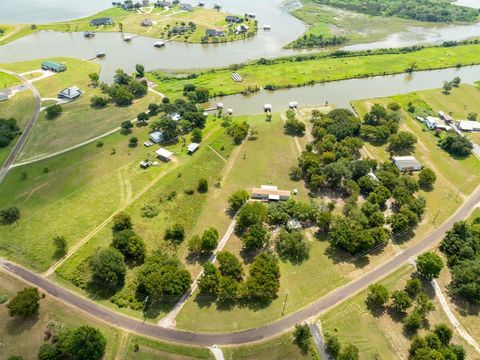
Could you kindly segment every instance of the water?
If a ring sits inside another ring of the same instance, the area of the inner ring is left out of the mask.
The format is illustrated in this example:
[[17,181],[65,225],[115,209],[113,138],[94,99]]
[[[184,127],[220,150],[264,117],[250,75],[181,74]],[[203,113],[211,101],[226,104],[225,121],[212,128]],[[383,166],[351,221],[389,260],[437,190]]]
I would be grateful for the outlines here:
[[458,5],[475,8],[480,8],[480,0],[458,0],[454,3],[457,5]]
[[297,101],[301,107],[310,107],[322,105],[327,102],[342,108],[349,108],[352,100],[383,97],[436,88],[440,88],[444,80],[449,80],[458,75],[463,82],[472,84],[480,79],[480,66],[469,66],[471,67],[445,69],[439,70],[416,72],[412,74],[403,74],[332,82],[304,87],[273,91],[264,91],[248,96],[236,95],[213,99],[208,106],[212,106],[219,102],[223,103],[225,108],[232,108],[235,115],[249,115],[258,114],[263,111],[263,105],[267,103],[272,104],[274,112],[287,110],[289,102]]

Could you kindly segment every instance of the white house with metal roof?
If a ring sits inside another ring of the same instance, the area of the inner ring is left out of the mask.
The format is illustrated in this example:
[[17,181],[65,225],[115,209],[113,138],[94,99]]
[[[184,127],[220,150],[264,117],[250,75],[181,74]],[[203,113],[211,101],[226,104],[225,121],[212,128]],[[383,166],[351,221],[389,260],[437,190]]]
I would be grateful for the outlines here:
[[422,169],[422,165],[421,164],[415,157],[411,156],[396,156],[392,158],[392,159],[394,163],[400,171],[418,171]]

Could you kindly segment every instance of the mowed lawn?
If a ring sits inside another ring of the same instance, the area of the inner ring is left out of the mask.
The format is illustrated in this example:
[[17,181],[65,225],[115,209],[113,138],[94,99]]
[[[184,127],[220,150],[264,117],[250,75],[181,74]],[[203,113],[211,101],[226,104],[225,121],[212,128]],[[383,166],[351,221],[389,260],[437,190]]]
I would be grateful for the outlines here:
[[[427,205],[422,221],[416,231],[415,240],[419,240],[429,232],[452,216],[466,197],[474,191],[480,182],[480,161],[472,155],[464,159],[455,158],[451,156],[437,145],[438,139],[432,131],[427,130],[425,126],[412,118],[407,112],[401,110],[400,114],[402,119],[400,130],[412,132],[418,138],[413,154],[424,166],[431,168],[437,174],[437,180],[432,191],[420,190],[419,195],[425,197]],[[386,106],[393,101],[403,102],[404,94],[392,98],[374,99],[352,102],[355,108],[361,117],[365,114],[372,105],[376,103]],[[374,146],[365,142],[366,153],[381,161],[388,161],[389,155],[385,145],[381,146]],[[408,247],[411,241],[401,245]],[[432,107],[437,112],[440,108]]]
[[[170,343],[164,343],[141,337],[130,335],[129,340],[129,346],[126,353],[126,357],[130,360],[156,360],[160,359],[165,360],[179,360],[202,359],[215,359],[212,353],[207,347],[191,347]],[[138,350],[135,348],[138,344]]]
[[248,87],[264,87],[269,84],[279,87],[300,86],[315,82],[322,82],[369,76],[402,73],[415,61],[416,70],[422,70],[452,67],[459,65],[479,64],[478,53],[480,49],[480,45],[468,45],[448,48],[437,47],[426,48],[413,52],[398,54],[359,56],[340,58],[328,57],[328,55],[318,55],[316,59],[297,62],[293,61],[281,61],[277,63],[265,65],[258,65],[248,64],[237,71],[245,80],[240,83],[231,80],[231,69],[224,69],[202,73],[194,79],[156,79],[155,74],[149,74],[150,78],[158,83],[158,89],[169,96],[176,97],[180,96],[186,83],[190,83],[208,88],[211,94],[229,94],[240,93]]
[[[34,95],[29,91],[21,91],[8,100],[0,103],[0,118],[8,119],[12,118],[16,119],[18,126],[22,131],[30,118],[34,109]],[[8,146],[0,149],[0,165],[3,163],[19,138],[18,135]]]
[[258,342],[235,347],[233,346],[226,346],[222,347],[225,360],[235,360],[239,359],[252,360],[268,360],[299,359],[315,359],[310,353],[306,354],[302,352],[298,346],[294,342],[293,334],[290,332],[262,342]]
[[[380,359],[407,359],[410,339],[403,334],[403,322],[394,320],[387,312],[375,316],[367,307],[365,302],[368,290],[364,290],[357,295],[334,307],[319,317],[322,323],[323,331],[337,336],[343,345],[351,343],[357,346],[360,351],[360,360],[372,359],[378,354]],[[411,278],[415,270],[412,265],[406,265],[380,282],[386,286],[390,291],[403,288],[407,280]],[[440,323],[450,324],[448,319],[434,295],[434,291],[429,284],[425,284],[424,289],[435,305],[435,310],[430,313],[427,318],[430,329]],[[476,358],[473,349],[455,332],[451,343],[463,345],[467,351],[467,358]],[[422,329],[419,335],[424,335],[426,331]]]
[[[83,325],[89,325],[98,328],[106,338],[106,352],[103,359],[108,360],[116,359],[123,349],[119,349],[122,332],[114,327],[109,326],[85,313],[77,311],[48,295],[40,301],[40,311],[38,316],[31,319],[12,318],[8,315],[8,311],[5,304],[0,305],[0,341],[2,345],[0,348],[0,358],[6,359],[14,355],[21,356],[26,360],[32,360],[37,359],[38,348],[44,343],[45,331],[48,325],[53,323],[59,326],[76,327]],[[27,284],[3,272],[0,272],[0,295],[7,295],[10,300],[19,290],[29,286]]]
[[[70,246],[79,241],[107,218],[136,192],[141,189],[169,166],[164,164],[142,172],[137,164],[148,156],[153,159],[155,150],[139,146],[135,148],[128,147],[128,137],[116,133],[105,138],[99,143],[93,143],[55,157],[20,167],[12,169],[0,185],[0,208],[8,206],[18,206],[21,212],[21,218],[16,224],[0,226],[0,253],[20,263],[40,271],[46,270],[54,261],[53,255],[55,251],[52,238],[56,236],[65,236]],[[134,135],[142,139],[147,139],[147,128],[135,129]]]
[[14,76],[0,71],[0,90],[3,89],[16,85],[20,84],[20,80],[19,80]]
[[[291,313],[308,304],[324,294],[347,281],[340,267],[336,267],[325,253],[328,246],[327,242],[321,242],[308,235],[311,246],[311,257],[299,266],[281,261],[281,287],[277,298],[267,307],[259,309],[252,309],[237,306],[230,309],[219,308],[213,303],[197,299],[195,293],[175,320],[178,328],[191,330],[212,332],[237,331],[258,326],[275,320],[282,316],[285,293],[289,289],[288,301],[285,308],[285,314]],[[272,122],[266,122],[264,116],[255,116],[246,118],[252,127],[258,131],[258,140],[246,140],[241,146],[234,149],[228,160],[225,171],[220,179],[222,186],[214,192],[199,220],[198,233],[210,224],[215,225],[223,234],[231,220],[226,214],[228,195],[239,189],[248,189],[265,184],[273,184],[282,189],[299,189],[299,194],[295,199],[308,201],[307,191],[301,182],[293,182],[288,175],[290,168],[297,163],[298,150],[293,138],[283,134],[283,122],[279,114],[274,114]],[[225,249],[239,255],[241,251],[241,242],[234,234],[229,240]],[[246,271],[249,264],[244,263]]]

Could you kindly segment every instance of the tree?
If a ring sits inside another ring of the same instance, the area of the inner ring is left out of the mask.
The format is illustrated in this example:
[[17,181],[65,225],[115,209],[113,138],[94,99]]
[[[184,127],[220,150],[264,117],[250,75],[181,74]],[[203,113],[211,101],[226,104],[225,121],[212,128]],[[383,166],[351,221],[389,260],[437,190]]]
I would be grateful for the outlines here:
[[240,284],[233,278],[229,276],[222,276],[219,281],[218,298],[218,302],[231,302],[236,300],[238,296],[240,289]]
[[158,131],[162,132],[162,135],[165,142],[173,142],[177,141],[179,134],[178,122],[173,120],[169,117],[163,117],[159,120],[150,125],[153,131]]
[[60,257],[64,256],[67,252],[68,245],[65,237],[63,236],[57,236],[53,238],[53,242],[56,249],[55,253],[56,257]]
[[309,251],[310,249],[306,240],[303,235],[300,231],[294,231],[290,232],[283,230],[281,230],[276,240],[276,249],[280,256],[291,261],[296,263],[301,262],[309,257]]
[[404,291],[413,299],[414,299],[421,293],[422,289],[422,285],[419,279],[415,278],[407,280],[407,282]]
[[148,91],[148,89],[147,84],[145,80],[141,81],[135,80],[131,80],[127,87],[124,89],[126,90],[136,98],[140,98],[144,96],[145,96]]
[[45,343],[40,346],[37,355],[38,360],[60,360],[62,356],[62,353],[60,349],[56,346],[49,343]]
[[307,324],[296,324],[295,327],[293,335],[294,335],[295,343],[299,346],[302,351],[302,352],[306,353],[308,352],[311,345],[311,341],[312,335],[309,328]]
[[369,286],[369,292],[367,296],[367,303],[374,306],[378,307],[382,307],[388,302],[389,298],[390,295],[388,290],[384,285],[380,284],[373,284]]
[[195,235],[189,240],[188,245],[188,250],[193,253],[199,253],[203,252],[202,245],[202,241],[200,236],[196,235]]
[[133,136],[129,138],[129,147],[136,147],[138,144],[138,138],[134,136]]
[[229,209],[232,213],[236,213],[247,201],[250,197],[249,193],[245,190],[240,190],[234,192],[234,193],[230,195],[229,200],[228,198]]
[[411,299],[405,291],[399,290],[397,290],[392,292],[391,296],[392,300],[392,308],[396,311],[400,313],[402,313],[412,306],[412,301]]
[[165,230],[164,239],[166,240],[170,240],[174,242],[179,243],[183,241],[185,236],[185,231],[184,226],[178,223],[176,223],[171,227],[170,227]]
[[242,265],[238,259],[235,255],[226,251],[222,251],[217,254],[217,259],[219,263],[219,270],[222,276],[227,276],[231,277],[237,281],[242,281],[244,274]]
[[398,234],[406,231],[410,227],[408,218],[403,214],[399,213],[395,213],[397,214],[392,214],[387,220],[388,224],[390,224],[393,232],[394,234]]
[[249,126],[247,122],[242,122],[244,123],[234,123],[229,126],[226,133],[232,137],[235,144],[237,145],[241,144],[248,134]]
[[328,333],[324,333],[325,341],[325,347],[327,352],[332,358],[333,359],[337,359],[340,353],[341,349],[341,344],[336,336]]
[[462,298],[472,304],[480,304],[480,263],[477,258],[473,260],[470,259],[464,260],[452,268],[452,274],[453,280],[450,285],[451,294]]
[[460,87],[459,86],[461,82],[461,78],[457,76],[453,78],[452,83],[451,81],[452,86],[456,87]]
[[457,134],[447,134],[447,136],[440,140],[439,144],[442,149],[453,155],[464,157],[470,155],[473,148],[473,146],[469,139],[466,137],[461,136]]
[[396,154],[405,153],[410,153],[413,149],[414,145],[417,141],[417,138],[410,132],[401,131],[396,134],[390,136],[388,140],[389,144],[387,150]]
[[251,202],[253,203],[248,203],[243,206],[238,213],[237,220],[237,227],[239,230],[243,230],[255,224],[262,224],[266,220],[267,214],[267,207],[263,203],[259,202]]
[[280,277],[280,270],[277,259],[274,255],[267,253],[261,253],[256,256],[250,268],[248,277],[245,284],[246,294],[249,298],[262,302],[268,302],[274,299],[277,295],[280,285],[279,281]]
[[31,317],[38,314],[39,306],[39,302],[41,297],[39,293],[37,288],[30,287],[19,291],[10,301],[7,305],[7,308],[10,316],[15,317]]
[[202,131],[198,128],[196,128],[192,130],[191,135],[191,141],[195,143],[200,143],[202,140]]
[[444,94],[449,94],[452,89],[452,83],[448,81],[444,81],[443,84],[442,89]]
[[419,175],[418,184],[423,188],[432,188],[432,187],[436,180],[436,176],[434,172],[430,169],[428,168],[424,168],[420,171]]
[[74,360],[98,360],[102,358],[105,352],[106,342],[105,338],[101,332],[97,329],[87,325],[83,325],[69,332],[64,337],[60,337],[59,343],[54,345],[63,350],[62,351],[65,358],[71,358]]
[[218,293],[218,289],[221,277],[220,271],[210,262],[206,262],[203,266],[203,273],[199,281],[198,286],[201,294],[208,294],[215,295]]
[[208,181],[206,179],[202,178],[198,180],[197,191],[201,193],[205,193],[208,192]]
[[98,251],[89,261],[89,265],[93,273],[92,276],[92,281],[103,287],[117,287],[123,284],[126,272],[126,266],[123,255],[117,250],[113,248],[107,248]]
[[[146,124],[149,118],[149,115],[147,113],[143,112],[142,112],[137,115],[137,121],[139,126],[142,125]],[[151,103],[150,105],[152,105]],[[154,103],[153,105],[155,105]]]
[[139,263],[143,262],[146,254],[146,249],[145,244],[142,238],[138,235],[131,229],[126,229],[114,233],[112,242],[112,246],[124,255],[126,259],[134,262]]
[[113,85],[112,89],[110,94],[112,99],[118,107],[119,106],[126,106],[131,105],[134,99],[135,99],[135,95],[130,91],[126,88],[118,85]]
[[127,229],[132,229],[133,225],[132,226],[131,217],[127,214],[122,212],[116,215],[115,215],[113,219],[114,223],[112,227],[112,231],[117,232],[117,231],[121,231]]
[[130,120],[126,120],[121,123],[121,134],[123,135],[127,135],[131,133],[133,128],[133,125],[131,121]]
[[91,84],[91,86],[96,87],[98,86],[99,80],[99,74],[97,73],[91,73],[87,76],[89,76]]
[[424,321],[424,319],[421,314],[416,308],[414,311],[413,311],[405,318],[404,323],[405,328],[408,332],[413,333],[417,332],[420,328],[422,325]]
[[108,99],[107,97],[99,96],[93,96],[91,99],[91,107],[96,108],[104,108],[108,103]]
[[443,267],[443,261],[440,256],[432,252],[427,252],[418,256],[416,263],[417,265],[417,269],[420,275],[427,280],[432,280],[438,277]]
[[349,344],[341,351],[341,352],[338,358],[338,360],[358,360],[359,358],[359,350],[355,345]]
[[131,80],[131,76],[121,69],[117,69],[115,72],[114,79],[115,84],[122,85],[128,85]]
[[135,67],[136,71],[136,76],[139,78],[143,78],[145,74],[145,67],[143,65],[139,64],[138,63]]
[[20,218],[20,211],[18,207],[13,206],[2,209],[0,209],[0,221],[4,224],[11,224],[19,220]]
[[148,116],[153,116],[157,115],[160,109],[160,106],[158,104],[154,103],[150,103],[148,106]]
[[217,229],[216,229],[212,227],[204,231],[204,232],[201,238],[201,250],[207,252],[212,251],[217,247],[219,236]]
[[436,334],[444,346],[448,346],[452,338],[453,334],[453,332],[451,328],[447,325],[443,323],[439,324],[437,324],[434,328],[433,332]]
[[260,249],[268,242],[269,238],[269,234],[266,228],[260,224],[255,224],[249,228],[243,235],[241,239],[244,247],[248,250]]
[[53,119],[57,117],[62,113],[63,109],[61,105],[57,104],[49,106],[46,108],[47,118],[49,119]]
[[304,133],[306,128],[304,123],[294,118],[292,119],[287,119],[284,125],[284,129],[285,133],[290,135],[297,136],[303,136]]

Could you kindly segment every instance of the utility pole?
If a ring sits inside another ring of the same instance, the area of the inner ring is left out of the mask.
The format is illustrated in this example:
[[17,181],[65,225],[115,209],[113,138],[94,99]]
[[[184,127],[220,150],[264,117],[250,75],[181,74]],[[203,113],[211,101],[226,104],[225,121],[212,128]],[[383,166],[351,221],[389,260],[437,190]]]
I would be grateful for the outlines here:
[[284,302],[283,307],[282,314],[282,318],[284,315],[284,314],[287,302],[289,292],[288,289],[286,289]]

